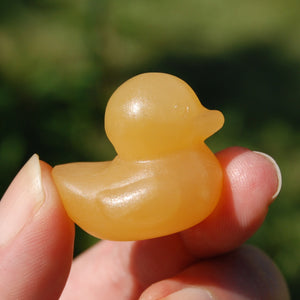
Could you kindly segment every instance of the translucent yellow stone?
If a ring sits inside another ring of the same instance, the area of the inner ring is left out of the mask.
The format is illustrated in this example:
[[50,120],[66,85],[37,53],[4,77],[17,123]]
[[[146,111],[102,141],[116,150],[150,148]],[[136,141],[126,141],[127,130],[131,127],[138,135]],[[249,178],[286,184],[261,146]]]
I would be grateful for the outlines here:
[[224,118],[221,112],[204,108],[191,88],[182,80],[172,75],[161,73],[146,73],[134,77],[121,85],[110,98],[105,112],[105,127],[108,137],[114,146],[118,154],[111,162],[83,163],[73,163],[55,166],[53,170],[53,177],[66,210],[71,219],[87,232],[99,238],[114,240],[138,240],[152,238],[170,234],[186,229],[202,221],[213,211],[220,197],[222,186],[222,170],[216,157],[205,144],[204,140],[222,127]]

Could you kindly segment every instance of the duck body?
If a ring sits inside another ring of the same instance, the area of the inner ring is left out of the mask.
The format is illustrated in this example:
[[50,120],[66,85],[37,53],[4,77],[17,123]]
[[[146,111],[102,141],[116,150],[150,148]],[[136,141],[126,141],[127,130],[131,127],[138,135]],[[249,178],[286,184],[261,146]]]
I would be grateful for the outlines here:
[[92,235],[102,239],[119,240],[138,240],[152,238],[169,234],[186,229],[200,222],[212,212],[218,202],[222,185],[222,171],[218,161],[212,152],[204,144],[198,149],[178,152],[159,159],[131,161],[123,160],[117,156],[112,162],[85,163],[73,163],[57,166],[53,170],[53,176],[68,214],[78,225]]

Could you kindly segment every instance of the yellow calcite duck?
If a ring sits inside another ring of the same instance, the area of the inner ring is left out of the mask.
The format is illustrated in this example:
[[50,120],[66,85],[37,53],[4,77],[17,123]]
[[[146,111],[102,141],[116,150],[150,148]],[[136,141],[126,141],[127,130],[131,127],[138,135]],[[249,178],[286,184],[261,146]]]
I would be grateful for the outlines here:
[[81,163],[73,163],[55,166],[52,174],[65,208],[70,218],[87,232],[99,238],[114,240],[138,240],[152,238],[170,234],[186,229],[202,221],[213,211],[219,199],[222,187],[222,170],[217,159],[203,141],[222,127],[224,120],[222,113],[204,108],[194,92],[184,81],[172,75],[161,73],[146,73],[134,77],[121,85],[110,98],[105,112],[105,127],[107,135],[114,146],[118,155],[111,162]]

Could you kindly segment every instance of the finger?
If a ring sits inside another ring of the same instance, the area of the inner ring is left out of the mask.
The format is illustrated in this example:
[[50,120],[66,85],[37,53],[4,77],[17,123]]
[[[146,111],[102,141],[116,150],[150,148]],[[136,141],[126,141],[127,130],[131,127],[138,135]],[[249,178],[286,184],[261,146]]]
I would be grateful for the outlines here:
[[57,299],[65,284],[72,260],[74,232],[74,226],[65,213],[51,178],[50,172],[51,168],[43,162],[39,162],[38,156],[34,155],[24,166],[13,181],[4,195],[0,203],[0,299]]
[[[212,250],[217,253],[237,247],[261,224],[266,214],[270,200],[278,188],[277,171],[271,162],[265,157],[245,149],[237,148],[230,148],[217,155],[224,169],[225,176],[224,191],[222,202],[217,209],[218,213],[206,224],[200,224],[187,232],[150,240],[131,242],[115,242],[105,241],[100,243],[76,259],[72,267],[69,279],[61,299],[81,299],[85,296],[91,299],[102,297],[106,299],[136,299],[141,291],[154,282],[173,276],[185,268],[202,255],[209,255],[208,251]],[[209,243],[212,238],[209,234],[205,235],[205,229],[211,233],[219,233],[214,236],[216,241],[211,247]],[[72,293],[74,289],[80,290],[77,298],[72,298]],[[217,230],[219,222],[218,217],[224,225],[224,230]],[[248,215],[244,212],[246,201],[250,200],[247,207],[250,211]],[[235,233],[234,238],[230,237],[231,232]],[[243,181],[239,179],[243,173]],[[225,241],[224,236],[230,241]],[[221,243],[226,242],[226,247]],[[244,214],[244,218],[239,216]]]
[[103,241],[94,246],[87,251],[76,258],[72,265],[70,274],[65,288],[61,296],[60,300],[103,299],[113,299],[132,300],[137,299],[144,289],[154,282],[172,276],[195,260],[185,249],[180,239],[179,235],[172,235],[156,239],[134,242],[123,242]]
[[212,256],[229,251],[239,246],[250,237],[262,224],[267,214],[269,206],[277,195],[281,187],[281,177],[279,168],[274,160],[265,154],[253,152],[244,148],[234,147],[221,151],[217,155],[224,171],[224,186],[222,196],[217,207],[207,219],[195,226],[181,233],[181,236],[186,246],[191,252],[200,257],[207,257]]
[[289,300],[289,293],[284,279],[275,265],[263,252],[251,246],[243,246],[231,253],[211,259],[204,260],[188,268],[179,274],[172,278],[156,283],[148,288],[141,296],[139,300],[159,300],[157,299],[174,300],[184,299],[213,300],[225,299],[236,300],[252,299],[263,300]]

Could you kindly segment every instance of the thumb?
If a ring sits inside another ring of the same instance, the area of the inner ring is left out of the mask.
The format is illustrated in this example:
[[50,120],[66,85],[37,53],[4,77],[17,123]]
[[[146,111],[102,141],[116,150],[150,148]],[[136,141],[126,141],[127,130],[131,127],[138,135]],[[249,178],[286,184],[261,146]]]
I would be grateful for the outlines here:
[[33,155],[20,171],[15,178],[4,195],[0,203],[0,299],[57,299],[64,287],[72,261],[74,233],[74,226],[65,213],[50,174],[51,167],[44,162],[40,162],[37,155]]

